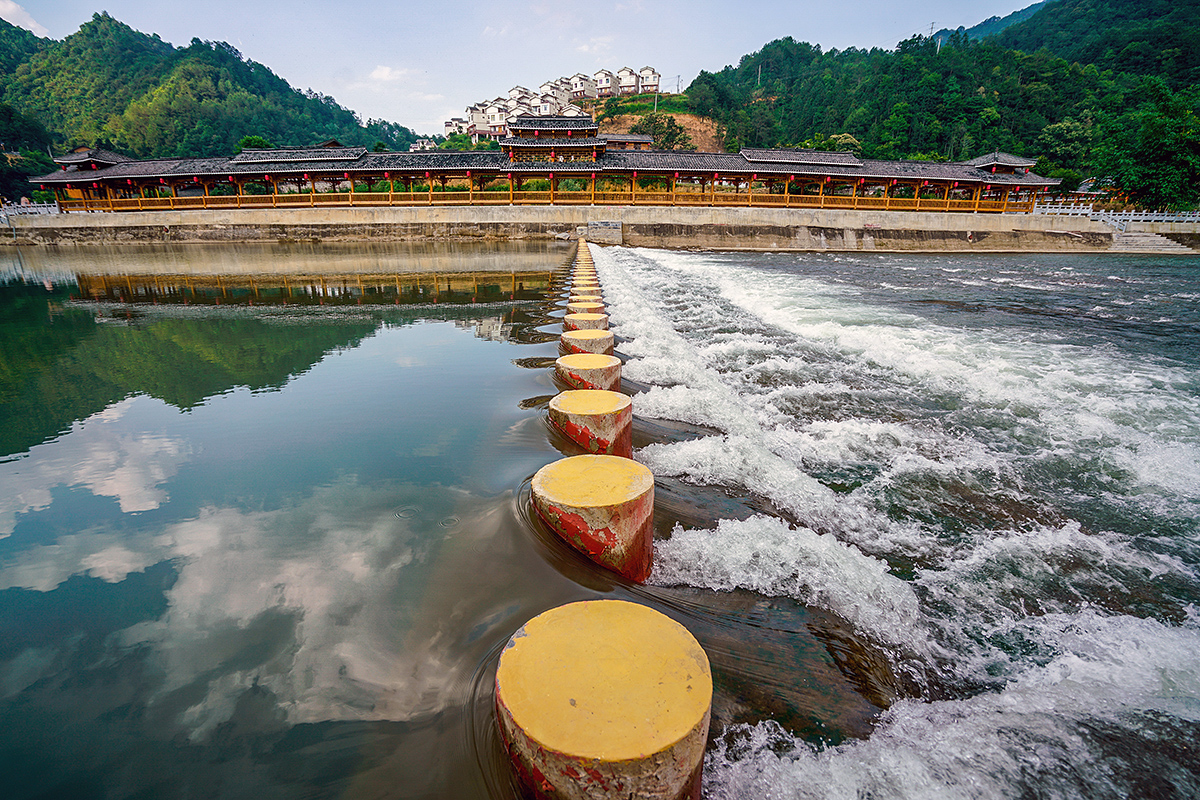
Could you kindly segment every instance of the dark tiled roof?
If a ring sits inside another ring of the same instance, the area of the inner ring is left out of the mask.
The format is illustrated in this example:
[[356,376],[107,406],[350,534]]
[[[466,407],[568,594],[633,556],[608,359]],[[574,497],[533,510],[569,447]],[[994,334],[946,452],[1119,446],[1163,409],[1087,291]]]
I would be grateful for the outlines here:
[[56,163],[68,165],[85,163],[91,161],[111,164],[132,161],[129,157],[101,149],[92,148],[85,151],[68,153],[53,159]]
[[684,151],[638,150],[616,150],[606,152],[602,160],[604,167],[619,170],[634,170],[650,172],[676,172],[699,175],[713,173],[746,172],[750,167],[740,154],[711,153]]
[[508,121],[508,128],[512,130],[593,130],[599,127],[590,117],[584,116],[577,117],[559,116],[537,117],[527,116],[522,116]]
[[499,145],[516,148],[535,147],[540,148],[551,147],[602,147],[605,143],[603,139],[594,137],[582,137],[514,137],[501,139]]
[[823,151],[808,149],[769,149],[743,148],[740,153],[750,162],[828,165],[858,166],[862,163],[853,153],[841,151]]
[[1036,164],[1036,160],[1032,160],[1004,152],[997,151],[960,163],[976,167],[989,167],[993,165],[1013,167],[1017,168],[1032,167]]
[[312,147],[302,148],[246,149],[228,160],[232,163],[238,164],[280,162],[349,161],[357,159],[367,152],[366,147]]
[[[105,180],[122,183],[128,180],[188,179],[197,176],[224,181],[228,176],[294,178],[307,173],[316,179],[348,173],[366,176],[382,176],[384,172],[421,175],[425,172],[536,173],[625,173],[638,172],[702,177],[748,175],[821,179],[918,182],[927,180],[1008,186],[1049,186],[1059,182],[1030,173],[996,173],[967,163],[945,163],[914,161],[890,161],[865,159],[860,162],[815,164],[772,159],[748,161],[744,151],[738,154],[651,150],[609,150],[593,161],[556,162],[510,161],[507,153],[500,151],[460,151],[438,150],[402,153],[366,153],[363,148],[324,149],[342,156],[341,160],[307,160],[240,161],[236,158],[125,160],[102,169],[77,171],[61,170],[31,181],[35,183],[63,185]],[[603,146],[600,138],[550,138],[533,140],[524,139],[519,146],[557,147]],[[309,152],[312,148],[260,151],[277,157],[292,152]],[[759,154],[781,151],[755,151]]]
[[642,134],[599,134],[599,138],[606,141],[626,142],[637,143],[653,143],[653,136]]
[[498,169],[509,162],[507,157],[499,151],[465,151],[431,150],[408,153],[372,153],[363,159],[363,167],[379,172],[387,171],[402,172],[422,172],[428,170],[479,170]]

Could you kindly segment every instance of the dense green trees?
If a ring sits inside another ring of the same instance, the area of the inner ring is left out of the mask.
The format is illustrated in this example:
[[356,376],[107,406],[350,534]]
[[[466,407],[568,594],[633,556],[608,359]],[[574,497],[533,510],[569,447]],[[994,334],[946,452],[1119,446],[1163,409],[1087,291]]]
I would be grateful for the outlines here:
[[724,127],[726,148],[822,143],[841,133],[855,137],[865,157],[962,160],[998,149],[1038,159],[1038,173],[1062,179],[1064,189],[1073,189],[1084,177],[1101,176],[1132,199],[1151,206],[1189,207],[1196,204],[1196,85],[1200,83],[1200,6],[1159,0],[1057,0],[995,37],[976,42],[960,31],[941,41],[916,35],[891,50],[828,50],[789,38],[777,40],[718,73],[702,72],[687,90],[692,110],[714,117]]
[[176,48],[155,36],[143,34],[101,12],[61,42],[42,40],[0,20],[0,64],[12,63],[15,67],[0,75],[4,101],[27,115],[38,118],[60,146],[83,144],[104,146],[135,157],[188,157],[228,155],[244,135],[258,134],[280,143],[303,145],[330,139],[368,146],[380,140],[393,149],[405,149],[418,137],[408,128],[378,119],[365,124],[351,111],[315,91],[299,92],[263,65],[247,60],[228,43],[194,40],[185,48]]
[[1145,100],[1135,109],[1125,114],[1107,116],[1099,126],[1095,140],[1095,161],[1099,173],[1106,176],[1136,204],[1153,208],[1193,208],[1200,202],[1200,87],[1191,86],[1174,93],[1162,79],[1147,79]]
[[471,137],[466,134],[452,134],[438,146],[441,149],[461,151],[496,150],[500,149],[498,142],[490,139],[481,139],[477,142],[472,142]]
[[690,136],[673,116],[660,113],[651,113],[643,116],[631,127],[630,132],[636,134],[649,135],[653,137],[654,149],[669,150],[695,150],[695,146]]

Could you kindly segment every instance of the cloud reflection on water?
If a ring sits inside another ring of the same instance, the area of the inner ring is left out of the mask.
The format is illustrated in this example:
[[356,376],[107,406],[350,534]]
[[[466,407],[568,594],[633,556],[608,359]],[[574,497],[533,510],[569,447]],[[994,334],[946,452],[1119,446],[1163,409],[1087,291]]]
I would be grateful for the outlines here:
[[0,464],[0,482],[5,488],[0,491],[0,538],[11,535],[20,514],[44,509],[50,505],[55,486],[84,486],[95,495],[116,498],[122,513],[133,513],[156,509],[169,498],[161,485],[174,475],[191,454],[188,444],[180,438],[133,429],[126,418],[135,407],[144,413],[149,405],[166,406],[162,401],[140,396],[128,398],[74,424],[70,431],[51,442],[32,448],[27,456]]
[[[497,523],[481,522],[480,511],[461,491],[436,489],[370,490],[349,481],[321,488],[294,506],[270,512],[206,507],[198,517],[143,531],[122,533],[119,546],[105,529],[74,535],[70,543],[32,548],[0,572],[0,583],[11,586],[25,576],[39,576],[43,591],[75,574],[89,573],[115,583],[153,563],[173,562],[179,575],[165,594],[168,610],[159,618],[135,624],[115,634],[116,652],[143,652],[148,672],[162,676],[147,698],[148,706],[167,713],[191,740],[203,740],[234,715],[239,699],[255,686],[270,691],[288,725],[334,720],[403,720],[438,711],[450,702],[450,688],[474,668],[475,660],[459,658],[460,638],[453,633],[454,619],[464,613],[464,599],[448,596],[429,580],[440,568],[458,572],[463,560],[479,562]],[[43,656],[8,664],[27,686],[37,666],[53,668],[53,660]],[[420,495],[421,513],[406,519],[394,513],[399,503],[414,501]],[[452,510],[459,520],[443,527]],[[446,557],[455,566],[438,565]]]

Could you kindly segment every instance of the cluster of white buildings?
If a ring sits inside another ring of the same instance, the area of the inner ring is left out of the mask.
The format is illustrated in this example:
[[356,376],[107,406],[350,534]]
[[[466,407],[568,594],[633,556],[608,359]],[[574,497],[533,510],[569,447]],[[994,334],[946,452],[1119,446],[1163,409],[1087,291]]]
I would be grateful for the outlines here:
[[600,99],[613,96],[659,92],[661,75],[649,65],[637,71],[625,66],[615,72],[603,68],[591,75],[581,73],[548,81],[534,91],[521,86],[514,86],[506,96],[468,106],[465,118],[454,118],[444,123],[444,135],[467,134],[475,140],[482,138],[500,139],[506,136],[508,120],[521,116],[587,116],[580,108],[572,104],[571,100]]

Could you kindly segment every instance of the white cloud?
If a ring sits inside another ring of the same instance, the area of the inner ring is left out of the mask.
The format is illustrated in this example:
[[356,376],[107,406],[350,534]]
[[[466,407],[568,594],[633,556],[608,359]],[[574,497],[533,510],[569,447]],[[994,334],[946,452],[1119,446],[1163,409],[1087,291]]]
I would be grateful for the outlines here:
[[402,80],[412,75],[414,71],[407,69],[395,69],[391,67],[383,65],[377,65],[369,76],[372,80],[382,82],[393,82]]
[[39,23],[21,6],[11,0],[0,0],[0,18],[12,24],[26,29],[41,37],[47,36],[49,32],[47,28]]
[[33,447],[28,456],[0,465],[0,482],[5,488],[0,491],[0,538],[12,534],[17,515],[46,508],[51,500],[51,490],[57,486],[84,486],[97,495],[116,498],[123,513],[130,513],[157,509],[168,497],[160,487],[190,455],[185,442],[165,436],[127,430],[122,420],[135,403],[162,403],[158,400],[142,397],[124,400],[74,425],[71,431],[53,442]]

